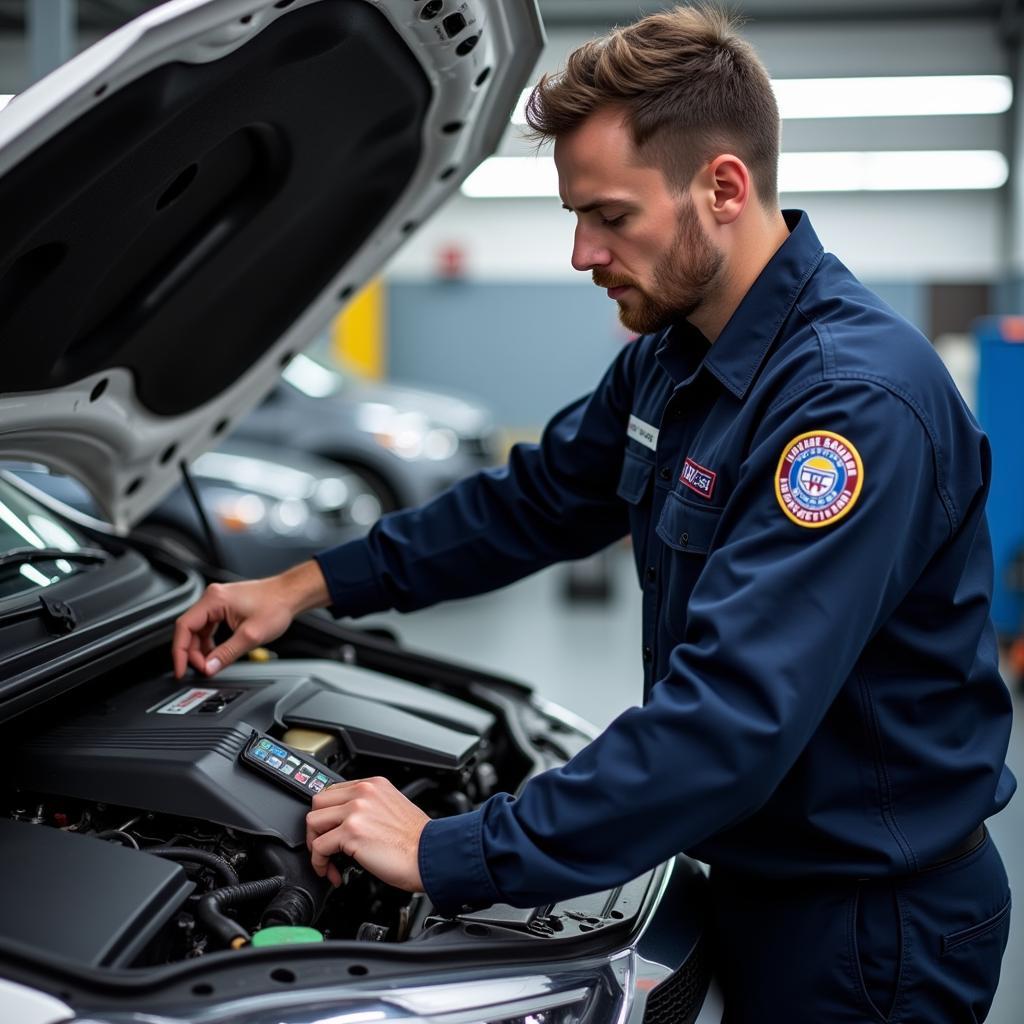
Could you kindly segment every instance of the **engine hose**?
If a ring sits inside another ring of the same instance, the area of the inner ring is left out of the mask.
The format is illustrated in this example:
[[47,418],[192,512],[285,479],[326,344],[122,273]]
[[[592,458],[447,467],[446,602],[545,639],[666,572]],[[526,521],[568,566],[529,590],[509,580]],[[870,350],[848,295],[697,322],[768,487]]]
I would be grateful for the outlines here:
[[297,926],[307,926],[313,923],[317,908],[313,898],[305,889],[295,885],[285,884],[273,899],[261,916],[261,927],[268,927],[280,925]]
[[200,898],[196,911],[196,916],[210,934],[220,940],[223,946],[235,948],[251,940],[251,935],[235,921],[222,911],[237,904],[274,897],[286,880],[282,875],[272,877],[253,881],[214,890]]
[[218,877],[223,886],[235,886],[239,885],[239,879],[235,871],[225,859],[214,853],[185,846],[158,846],[146,848],[144,852],[169,859],[183,861],[198,864],[211,869]]
[[400,791],[407,799],[414,802],[419,797],[425,793],[439,789],[439,784],[434,780],[421,777],[402,787]]
[[269,840],[259,848],[257,855],[268,874],[283,875],[286,881],[281,890],[264,912],[261,919],[261,926],[266,927],[277,924],[308,925],[315,921],[332,889],[330,882],[325,878],[319,877],[313,870],[309,853],[305,848],[293,849]]

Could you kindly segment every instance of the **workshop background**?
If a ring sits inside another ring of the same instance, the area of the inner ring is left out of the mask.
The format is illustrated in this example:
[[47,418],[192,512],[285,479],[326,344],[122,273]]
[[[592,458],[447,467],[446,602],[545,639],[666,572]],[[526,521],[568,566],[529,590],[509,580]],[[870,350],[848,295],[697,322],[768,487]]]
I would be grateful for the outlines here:
[[[989,510],[997,564],[996,623],[1006,644],[1005,672],[1020,707],[1024,657],[1019,639],[1024,619],[1024,452],[1020,395],[1024,382],[1024,121],[1018,99],[1024,8],[1012,0],[744,0],[730,5],[749,19],[745,31],[777,81],[783,117],[782,206],[806,208],[825,246],[934,341],[992,438],[996,471]],[[446,207],[416,232],[380,278],[359,295],[315,348],[321,361],[337,361],[347,374],[470,396],[491,411],[502,449],[516,439],[536,437],[549,415],[591,387],[628,336],[617,322],[614,304],[569,264],[574,218],[559,207],[550,156],[523,141],[517,110],[496,157],[475,173]],[[558,567],[492,595],[418,613],[374,617],[414,646],[512,675],[600,725],[640,698],[639,595],[628,550],[622,547],[572,568]],[[0,0],[0,104],[54,67],[153,3],[127,0]],[[536,71],[554,71],[581,41],[664,4],[623,0],[539,0],[550,40]],[[991,1022],[1009,1024],[1024,1020],[1024,925],[1018,910]],[[1018,893],[1024,880],[1024,797],[990,823]],[[1009,759],[1019,778],[1024,772],[1024,743],[1018,719]]]

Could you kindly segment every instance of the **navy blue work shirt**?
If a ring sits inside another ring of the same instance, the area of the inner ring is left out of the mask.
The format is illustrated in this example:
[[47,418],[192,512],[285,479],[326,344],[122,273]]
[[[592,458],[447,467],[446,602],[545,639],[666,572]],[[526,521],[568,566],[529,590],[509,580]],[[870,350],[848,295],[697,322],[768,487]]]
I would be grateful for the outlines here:
[[929,342],[823,250],[805,214],[786,211],[790,233],[712,346],[686,321],[625,346],[593,393],[555,415],[538,445],[516,445],[506,467],[470,477],[423,507],[384,517],[364,539],[317,556],[338,614],[359,615],[392,607],[405,611],[493,589],[557,561],[585,556],[630,532],[643,596],[644,706],[629,708],[570,762],[530,780],[516,797],[499,793],[473,812],[428,822],[420,842],[420,870],[427,894],[442,910],[501,901],[526,907],[622,883],[680,851],[725,869],[776,878],[822,875],[875,876],[914,873],[940,858],[1009,800],[1016,784],[1005,764],[1012,705],[997,670],[997,644],[989,616],[993,567],[984,509],[989,480],[989,445]]

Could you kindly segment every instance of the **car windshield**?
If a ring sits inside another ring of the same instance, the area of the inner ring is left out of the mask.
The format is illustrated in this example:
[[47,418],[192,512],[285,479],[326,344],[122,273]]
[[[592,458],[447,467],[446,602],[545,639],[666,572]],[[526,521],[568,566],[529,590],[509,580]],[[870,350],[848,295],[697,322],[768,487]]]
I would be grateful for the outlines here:
[[21,492],[7,481],[0,479],[0,600],[51,586],[102,560],[103,554],[91,547],[85,538],[54,514]]

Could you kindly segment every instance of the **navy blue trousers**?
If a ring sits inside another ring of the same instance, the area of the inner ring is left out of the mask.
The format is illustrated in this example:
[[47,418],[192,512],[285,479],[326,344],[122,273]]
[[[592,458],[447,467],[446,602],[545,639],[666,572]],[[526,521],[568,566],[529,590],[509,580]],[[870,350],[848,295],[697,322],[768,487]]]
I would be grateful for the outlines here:
[[992,1002],[1009,933],[1010,895],[1005,869],[989,836],[975,849],[947,863],[907,877],[866,881],[844,880],[781,882],[743,877],[711,869],[711,931],[716,970],[725,1000],[724,1024],[877,1024],[967,1024],[984,1020]]

